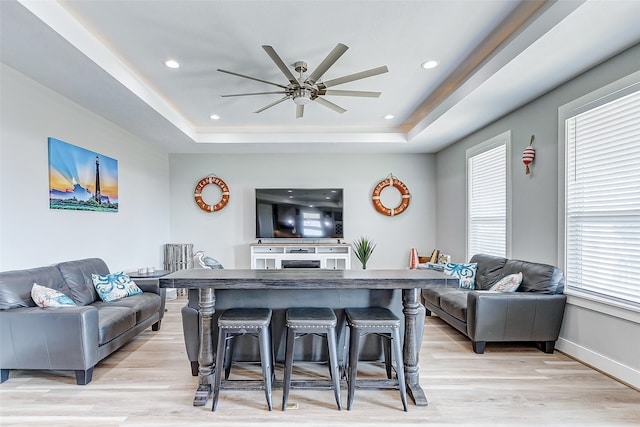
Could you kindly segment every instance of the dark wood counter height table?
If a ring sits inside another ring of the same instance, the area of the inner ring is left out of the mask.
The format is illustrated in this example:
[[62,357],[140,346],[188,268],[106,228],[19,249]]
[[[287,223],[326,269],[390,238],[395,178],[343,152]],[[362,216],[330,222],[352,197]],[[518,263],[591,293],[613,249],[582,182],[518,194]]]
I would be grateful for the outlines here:
[[345,270],[295,269],[269,270],[235,269],[191,269],[177,271],[159,278],[160,288],[182,288],[199,290],[200,329],[199,370],[199,386],[194,399],[194,406],[204,406],[210,397],[214,366],[214,356],[212,334],[213,324],[212,320],[215,309],[215,291],[224,289],[245,290],[249,291],[262,289],[285,290],[299,290],[366,289],[370,290],[385,289],[401,289],[404,318],[404,343],[403,347],[404,367],[408,393],[417,406],[428,405],[427,399],[419,383],[417,338],[416,333],[416,316],[419,308],[420,289],[431,285],[452,286],[457,285],[457,279],[437,271],[420,269],[414,270],[365,270],[359,269]]

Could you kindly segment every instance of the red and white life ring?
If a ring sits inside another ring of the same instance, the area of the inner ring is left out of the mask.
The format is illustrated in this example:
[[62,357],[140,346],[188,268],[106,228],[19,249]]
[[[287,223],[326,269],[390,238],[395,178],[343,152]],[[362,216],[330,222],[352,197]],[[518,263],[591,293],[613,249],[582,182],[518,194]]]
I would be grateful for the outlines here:
[[[195,187],[194,194],[195,201],[200,208],[208,212],[213,212],[218,211],[225,207],[229,200],[230,193],[227,184],[220,178],[214,175],[210,175],[200,180]],[[222,197],[220,201],[213,205],[207,204],[202,197],[202,191],[208,184],[213,184],[218,186],[222,193]]]
[[[411,195],[406,185],[395,177],[391,175],[377,184],[373,191],[372,198],[375,209],[382,214],[389,216],[395,216],[404,212],[409,206]],[[402,198],[400,204],[394,208],[388,208],[383,205],[380,199],[380,195],[383,189],[390,186],[392,186],[400,191]]]

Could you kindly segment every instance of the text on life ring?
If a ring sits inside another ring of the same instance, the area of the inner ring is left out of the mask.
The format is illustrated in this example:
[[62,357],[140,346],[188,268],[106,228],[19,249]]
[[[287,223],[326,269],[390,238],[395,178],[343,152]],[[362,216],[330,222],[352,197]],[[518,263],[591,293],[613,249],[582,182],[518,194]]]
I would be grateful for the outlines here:
[[[226,184],[222,179],[214,176],[209,176],[200,180],[197,184],[194,191],[194,197],[197,204],[200,208],[208,212],[213,212],[218,211],[225,207],[229,200],[230,195],[228,186]],[[213,184],[219,187],[222,193],[222,198],[217,204],[213,205],[207,204],[202,197],[202,189],[210,184]]]
[[[409,206],[411,195],[406,185],[396,178],[392,177],[384,180],[377,184],[373,191],[372,198],[375,209],[382,214],[389,216],[394,216],[403,213]],[[380,199],[380,195],[383,189],[390,186],[392,186],[400,191],[402,198],[400,204],[394,208],[388,208],[383,205]]]

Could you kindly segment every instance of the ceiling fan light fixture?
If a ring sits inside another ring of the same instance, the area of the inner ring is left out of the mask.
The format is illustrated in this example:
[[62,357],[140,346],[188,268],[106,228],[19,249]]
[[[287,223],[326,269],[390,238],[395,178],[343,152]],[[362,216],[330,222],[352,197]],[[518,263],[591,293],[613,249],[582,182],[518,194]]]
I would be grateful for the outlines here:
[[305,105],[309,103],[311,99],[307,98],[299,97],[293,99],[294,103],[298,105]]
[[293,100],[296,105],[305,105],[309,103],[311,99],[311,90],[305,87],[300,87],[293,90]]

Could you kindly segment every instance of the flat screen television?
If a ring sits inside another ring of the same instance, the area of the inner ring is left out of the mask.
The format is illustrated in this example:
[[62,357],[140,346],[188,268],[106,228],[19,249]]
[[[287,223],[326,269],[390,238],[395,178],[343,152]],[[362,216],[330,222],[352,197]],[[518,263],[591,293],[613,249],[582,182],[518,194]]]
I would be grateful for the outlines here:
[[313,189],[305,188],[263,188],[255,189],[256,221],[256,238],[301,238],[314,239],[331,238],[340,239],[344,238],[343,225],[343,189],[337,188],[317,188]]

